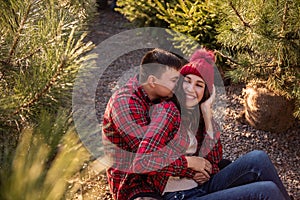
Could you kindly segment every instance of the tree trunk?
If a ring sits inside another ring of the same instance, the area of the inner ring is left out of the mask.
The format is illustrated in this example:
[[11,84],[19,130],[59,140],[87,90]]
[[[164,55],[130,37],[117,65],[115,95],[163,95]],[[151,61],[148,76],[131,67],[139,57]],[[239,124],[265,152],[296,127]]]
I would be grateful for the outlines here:
[[286,98],[276,94],[269,90],[264,87],[264,84],[260,83],[261,84],[248,84],[243,92],[244,96],[245,119],[247,123],[257,129],[273,132],[283,132],[292,126],[295,120],[293,113],[295,108],[295,104],[293,100],[287,100]]

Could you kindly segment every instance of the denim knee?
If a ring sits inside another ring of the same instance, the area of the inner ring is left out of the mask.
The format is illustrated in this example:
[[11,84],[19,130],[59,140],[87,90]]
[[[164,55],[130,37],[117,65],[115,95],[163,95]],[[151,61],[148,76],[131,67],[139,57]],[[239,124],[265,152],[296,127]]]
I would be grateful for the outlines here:
[[277,185],[273,182],[271,181],[264,181],[259,183],[261,183],[261,187],[260,185],[261,188],[271,192],[276,192],[278,189]]
[[255,157],[264,158],[268,157],[268,156],[265,151],[261,150],[254,150],[248,153],[255,156]]
[[[277,198],[282,196],[282,193],[281,192],[275,183],[271,181],[261,181],[263,182],[258,182],[260,192],[261,190],[263,194],[268,197],[275,197]],[[274,198],[270,198],[272,199]]]
[[250,158],[249,161],[253,162],[255,164],[261,164],[266,165],[264,164],[270,163],[270,159],[269,157],[264,151],[260,150],[254,150],[249,153],[248,153]]

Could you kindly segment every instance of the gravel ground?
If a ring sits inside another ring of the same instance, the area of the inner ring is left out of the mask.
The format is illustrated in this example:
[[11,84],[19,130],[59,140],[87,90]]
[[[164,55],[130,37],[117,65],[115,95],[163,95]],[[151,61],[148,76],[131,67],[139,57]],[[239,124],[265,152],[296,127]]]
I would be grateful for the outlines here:
[[[257,130],[245,124],[242,124],[239,119],[240,114],[243,109],[242,102],[242,85],[230,85],[225,88],[227,93],[226,98],[227,104],[225,116],[225,123],[223,127],[222,140],[224,151],[224,157],[233,160],[246,153],[252,150],[257,149],[266,151],[275,165],[281,178],[289,193],[296,199],[300,199],[300,152],[299,148],[300,140],[300,124],[298,120],[293,127],[284,133],[273,133]],[[96,101],[96,105],[100,118],[104,110],[107,102],[120,76],[132,66],[137,66],[145,51],[141,50],[132,52],[122,56],[112,63],[107,69],[98,85],[97,96],[102,96]],[[76,177],[78,181],[74,183],[70,186],[70,190],[77,195],[71,195],[69,199],[111,199],[108,188],[106,179],[103,172],[98,173],[94,171],[90,164],[87,164],[80,174]],[[125,18],[118,13],[103,9],[95,19],[90,29],[91,32],[87,38],[97,44],[109,37],[120,32],[134,28]]]

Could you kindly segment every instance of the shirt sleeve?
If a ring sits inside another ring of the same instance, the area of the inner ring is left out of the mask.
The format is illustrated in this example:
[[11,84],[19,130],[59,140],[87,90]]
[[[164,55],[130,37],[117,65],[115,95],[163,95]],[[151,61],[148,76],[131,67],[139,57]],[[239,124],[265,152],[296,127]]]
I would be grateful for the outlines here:
[[184,155],[186,144],[186,139],[184,135],[180,133],[179,129],[180,127],[180,114],[178,110],[173,102],[163,102],[159,104],[154,106],[151,116],[151,122],[158,120],[160,121],[159,127],[153,127],[153,131],[147,131],[142,140],[137,151],[136,157],[133,164],[134,172],[137,173],[149,173],[147,174],[164,173],[168,176],[177,176],[194,177],[195,172],[187,167],[187,161]]
[[205,131],[204,134],[204,138],[200,148],[199,155],[205,158],[211,162],[212,166],[212,173],[214,174],[218,172],[219,170],[218,164],[222,159],[223,155],[222,146],[220,138],[220,133],[219,128],[217,123],[213,120],[213,128],[214,134],[212,139]]

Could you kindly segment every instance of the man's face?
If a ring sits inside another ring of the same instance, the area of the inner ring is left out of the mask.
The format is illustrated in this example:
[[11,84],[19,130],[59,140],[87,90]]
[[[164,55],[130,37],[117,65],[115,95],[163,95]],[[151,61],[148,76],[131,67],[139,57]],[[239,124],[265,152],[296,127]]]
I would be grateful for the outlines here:
[[163,72],[159,78],[157,78],[156,84],[156,88],[155,90],[157,95],[161,98],[171,98],[173,95],[173,90],[178,80],[179,76],[179,71],[178,71],[175,69],[171,68],[167,68],[167,69],[164,73]]

